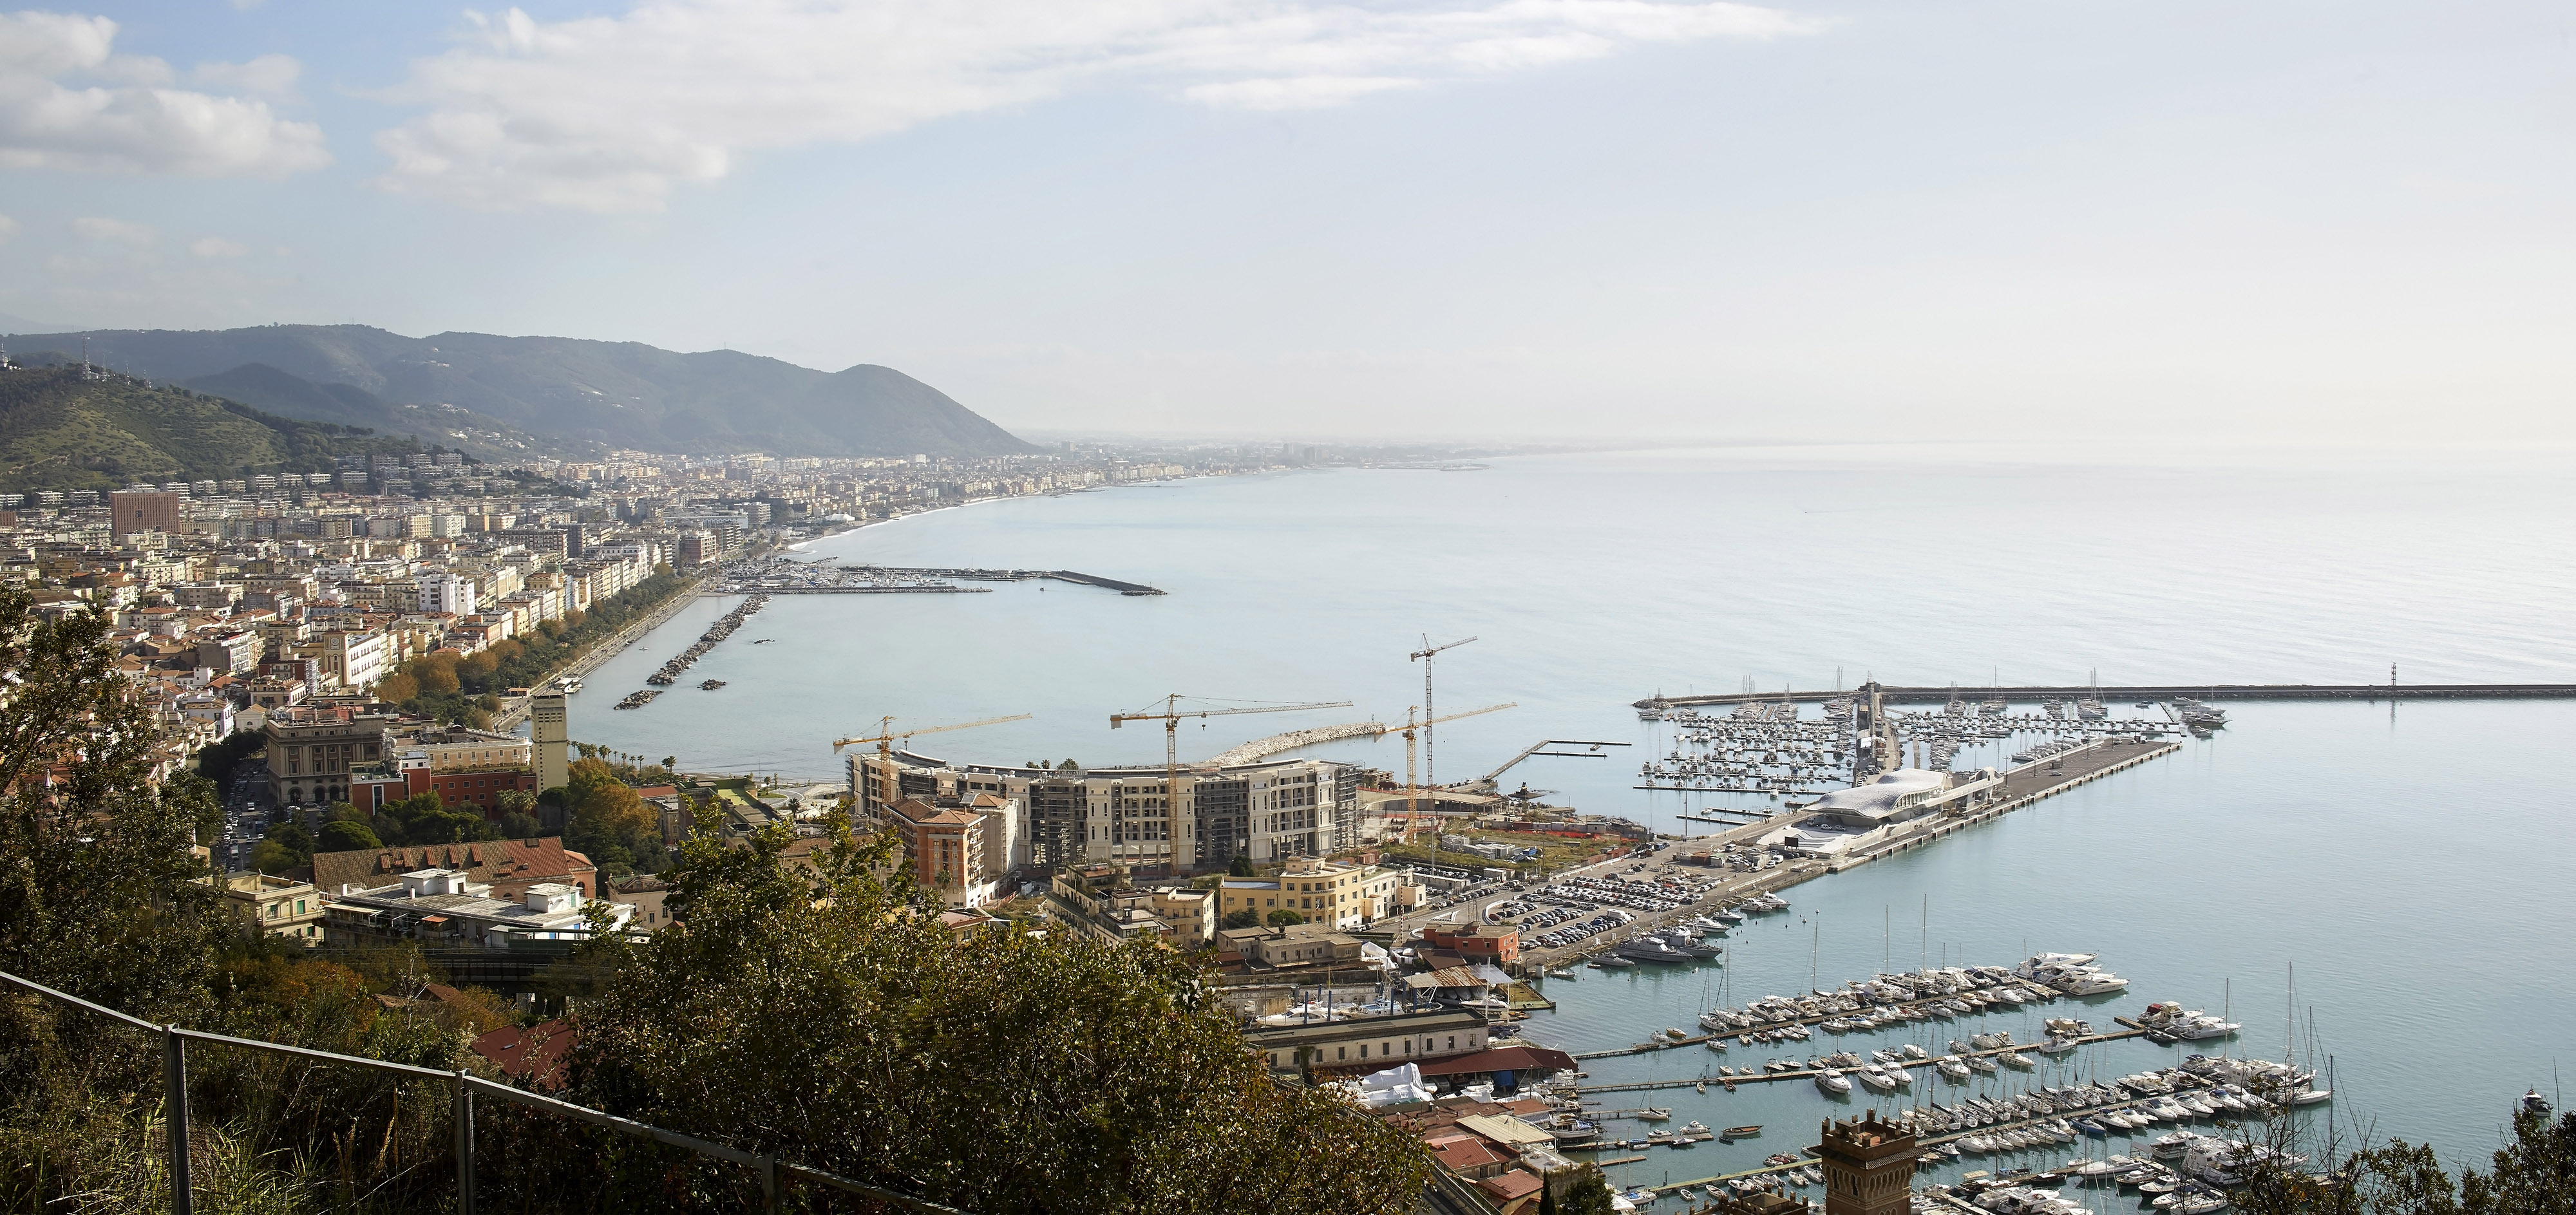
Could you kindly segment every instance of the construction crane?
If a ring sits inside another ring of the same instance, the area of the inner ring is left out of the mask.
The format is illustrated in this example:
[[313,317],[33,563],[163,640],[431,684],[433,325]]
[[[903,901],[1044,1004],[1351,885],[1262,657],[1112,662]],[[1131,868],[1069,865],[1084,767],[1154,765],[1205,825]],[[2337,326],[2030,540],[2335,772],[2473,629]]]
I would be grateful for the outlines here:
[[[1499,778],[1506,772],[1529,758],[1542,757],[1607,758],[1600,748],[1613,746],[1624,747],[1633,745],[1627,742],[1612,741],[1544,739],[1523,750],[1501,766],[1470,783],[1469,787],[1481,786],[1498,789]],[[1545,749],[1553,746],[1581,746],[1589,749],[1584,751],[1550,751]]]
[[1120,728],[1125,722],[1160,720],[1165,725],[1167,758],[1164,808],[1168,813],[1177,808],[1177,723],[1183,718],[1266,713],[1349,707],[1353,702],[1275,703],[1246,702],[1235,707],[1183,710],[1178,709],[1178,700],[1186,698],[1181,694],[1167,694],[1165,708],[1158,712],[1149,708],[1134,713],[1110,715],[1111,729]]
[[[1427,798],[1436,800],[1436,793],[1429,787],[1429,777],[1426,769],[1422,783],[1417,784],[1415,777],[1415,742],[1418,729],[1427,739],[1428,726],[1516,707],[1516,702],[1507,702],[1477,709],[1417,722],[1413,719],[1413,710],[1408,706],[1408,720],[1402,731],[1406,744],[1407,819],[1404,834],[1408,840],[1418,827],[1426,808],[1423,803]],[[1436,804],[1431,809],[1436,816]]]
[[1434,717],[1432,659],[1438,653],[1476,641],[1475,636],[1439,645],[1432,645],[1426,633],[1422,637],[1423,649],[1409,654],[1409,661],[1418,660],[1424,664],[1425,684],[1425,697],[1422,709],[1422,737],[1423,767],[1425,783],[1431,783],[1433,779],[1432,737],[1429,726],[1441,719]]
[[832,746],[836,752],[849,745],[874,743],[880,754],[879,778],[888,783],[880,791],[876,800],[887,805],[899,799],[899,790],[890,762],[891,744],[918,735],[967,729],[1031,719],[1032,714],[1023,714],[899,731],[892,729],[894,717],[882,717],[876,734],[836,739]]

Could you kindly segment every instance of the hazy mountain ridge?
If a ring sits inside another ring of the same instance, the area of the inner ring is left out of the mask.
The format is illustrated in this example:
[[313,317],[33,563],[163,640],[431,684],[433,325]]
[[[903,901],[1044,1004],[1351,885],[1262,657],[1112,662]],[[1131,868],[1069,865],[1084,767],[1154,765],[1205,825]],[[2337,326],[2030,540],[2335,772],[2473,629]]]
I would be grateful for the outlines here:
[[[980,456],[1037,450],[928,385],[892,369],[864,363],[832,374],[731,350],[681,354],[638,343],[454,333],[412,338],[365,326],[275,326],[219,331],[120,331],[10,336],[10,350],[78,356],[84,337],[98,361],[134,375],[226,386],[263,408],[334,421],[376,416],[366,397],[385,407],[451,408],[524,431],[544,446],[609,446],[707,454],[744,451],[843,456],[930,454]],[[353,423],[418,432],[426,440],[461,446],[434,419],[389,420]]]

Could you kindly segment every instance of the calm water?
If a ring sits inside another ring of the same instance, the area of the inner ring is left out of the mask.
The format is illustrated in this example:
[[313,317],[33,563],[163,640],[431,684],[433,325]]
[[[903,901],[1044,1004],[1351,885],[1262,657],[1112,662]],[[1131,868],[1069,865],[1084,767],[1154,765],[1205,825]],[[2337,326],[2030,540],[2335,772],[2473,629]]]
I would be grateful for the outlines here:
[[[838,778],[828,742],[888,714],[921,724],[1032,712],[1035,720],[922,739],[917,750],[975,760],[1158,761],[1157,732],[1105,727],[1168,692],[1247,700],[1353,700],[1357,708],[1185,724],[1184,752],[1200,757],[1274,730],[1401,713],[1421,695],[1418,641],[1477,636],[1438,668],[1442,710],[1519,703],[1439,730],[1439,774],[1478,775],[1540,737],[1633,741],[1618,760],[1536,760],[1510,774],[1569,803],[1673,826],[1687,795],[1633,791],[1635,765],[1665,742],[1626,702],[1657,692],[1895,682],[2289,682],[2452,681],[2576,681],[2566,544],[2576,505],[2565,479],[2533,468],[2373,465],[2291,472],[2251,459],[2220,467],[1962,459],[1961,448],[1620,454],[1505,460],[1473,473],[1332,471],[1193,481],[939,512],[822,541],[817,556],[894,564],[1069,568],[1162,586],[1169,596],[1138,599],[1050,582],[973,595],[780,597],[646,710],[606,710],[731,604],[710,599],[592,675],[574,706],[574,737],[701,766]],[[2097,951],[2135,985],[2093,1020],[2169,997],[2215,1011],[2230,998],[2248,1050],[2282,1052],[2287,967],[2337,1069],[2338,1117],[2467,1154],[2490,1150],[2510,1098],[2540,1083],[2576,1025],[2567,780],[2576,704],[2243,705],[2220,738],[1909,856],[1797,888],[1797,911],[1743,932],[1731,960],[1732,1002],[1805,987],[1813,946],[1824,985],[1916,960],[1927,893],[1931,957],[2005,963],[2032,949]],[[1696,1016],[1709,969],[1584,977],[1530,1036],[1576,1050],[1623,1045]],[[1680,1120],[1801,1125],[1841,1107],[1802,1084],[1670,1099]],[[1656,1152],[1635,1179],[1702,1177],[1806,1142]],[[1746,1062],[1693,1050],[1594,1065],[1595,1078]],[[1321,753],[1400,769],[1401,741],[1342,743]],[[2124,1042],[2097,1061],[2118,1075],[2164,1053]]]

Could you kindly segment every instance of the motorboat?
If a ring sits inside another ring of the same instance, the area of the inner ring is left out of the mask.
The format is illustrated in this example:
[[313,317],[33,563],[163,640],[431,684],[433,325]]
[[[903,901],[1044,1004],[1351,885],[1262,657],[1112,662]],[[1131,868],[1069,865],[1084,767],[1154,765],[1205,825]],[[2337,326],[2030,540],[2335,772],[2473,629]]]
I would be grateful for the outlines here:
[[1614,954],[1604,954],[1591,960],[1587,965],[1600,969],[1617,969],[1635,967],[1637,963],[1624,957]]
[[1853,1075],[1861,1084],[1875,1092],[1892,1092],[1897,1086],[1895,1081],[1887,1075],[1883,1068],[1874,1065],[1856,1071]]
[[2150,1155],[2158,1161],[2180,1159],[2201,1136],[2194,1132],[2186,1130],[2178,1130],[2157,1139],[2150,1145]]
[[1852,1082],[1838,1070],[1828,1069],[1815,1073],[1814,1082],[1819,1089],[1829,1094],[1849,1094],[1852,1090]]
[[1944,1056],[1935,1063],[1936,1068],[1942,1076],[1955,1082],[1965,1082],[1970,1079],[1971,1073],[1967,1064],[1956,1056]]

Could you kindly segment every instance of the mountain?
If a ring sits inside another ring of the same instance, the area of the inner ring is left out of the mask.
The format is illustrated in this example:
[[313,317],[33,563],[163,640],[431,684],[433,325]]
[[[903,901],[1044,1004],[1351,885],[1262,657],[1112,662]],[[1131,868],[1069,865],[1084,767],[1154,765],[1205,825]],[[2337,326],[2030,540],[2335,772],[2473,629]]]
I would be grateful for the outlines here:
[[167,384],[150,386],[122,375],[86,379],[77,365],[27,366],[0,372],[0,484],[12,490],[118,488],[138,479],[229,479],[258,473],[331,471],[341,455],[394,454],[420,450],[411,439],[364,434],[330,423],[290,419]]
[[372,327],[282,325],[221,331],[104,331],[6,337],[11,353],[53,351],[76,358],[84,338],[100,363],[136,376],[231,385],[263,407],[319,419],[374,417],[375,405],[440,412],[416,431],[424,440],[447,443],[476,415],[557,446],[607,446],[699,454],[757,451],[821,456],[1002,455],[1037,450],[928,385],[887,367],[863,364],[832,374],[730,350],[682,354],[636,343],[454,333],[414,339]]
[[534,433],[501,420],[450,405],[392,404],[364,389],[345,383],[317,383],[255,361],[212,375],[181,380],[186,387],[291,418],[314,420],[416,437],[491,461],[535,454],[590,454],[566,450],[562,441]]

